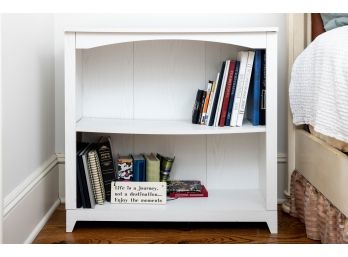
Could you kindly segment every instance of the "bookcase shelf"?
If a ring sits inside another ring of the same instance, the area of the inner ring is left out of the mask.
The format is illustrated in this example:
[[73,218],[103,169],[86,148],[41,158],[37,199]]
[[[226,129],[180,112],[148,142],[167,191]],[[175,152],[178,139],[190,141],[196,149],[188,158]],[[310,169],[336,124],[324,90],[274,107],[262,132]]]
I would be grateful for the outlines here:
[[189,121],[158,120],[128,120],[105,118],[83,118],[76,123],[76,132],[116,133],[121,134],[131,134],[154,135],[196,135],[223,134],[246,133],[258,133],[267,131],[265,126],[254,126],[248,121],[246,119],[242,127],[215,127],[193,124]]
[[[277,54],[277,28],[254,27],[256,28],[142,29],[74,29],[65,32],[65,179],[66,201],[66,232],[72,232],[76,221],[168,221],[267,222],[271,233],[277,233]],[[114,154],[121,154],[158,152],[170,156],[175,155],[175,162],[171,174],[171,179],[200,179],[210,193],[207,198],[188,198],[169,201],[164,206],[146,205],[121,205],[106,203],[91,209],[76,208],[76,145],[78,140],[94,141],[101,135],[107,135],[111,138]],[[265,49],[266,57],[266,126],[253,126],[245,119],[242,127],[214,127],[191,124],[192,107],[197,89],[205,87],[208,80],[214,80],[222,62],[227,59],[235,59],[240,50]]]

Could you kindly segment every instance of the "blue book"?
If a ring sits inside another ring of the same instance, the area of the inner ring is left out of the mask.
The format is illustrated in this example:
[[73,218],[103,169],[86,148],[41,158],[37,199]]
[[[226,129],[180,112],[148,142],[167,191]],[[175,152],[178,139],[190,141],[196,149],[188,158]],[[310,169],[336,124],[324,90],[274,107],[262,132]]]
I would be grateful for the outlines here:
[[228,106],[226,119],[225,124],[225,126],[230,126],[230,124],[232,113],[233,104],[235,96],[237,82],[238,78],[240,63],[240,61],[236,61],[235,69],[234,74],[234,75],[232,83],[231,94],[229,100]]
[[265,50],[255,50],[255,56],[252,73],[247,105],[247,117],[254,126],[256,126],[260,125],[260,104],[261,84],[262,62],[262,52]]
[[145,161],[144,157],[141,155],[133,155],[133,181],[146,181],[146,176]]

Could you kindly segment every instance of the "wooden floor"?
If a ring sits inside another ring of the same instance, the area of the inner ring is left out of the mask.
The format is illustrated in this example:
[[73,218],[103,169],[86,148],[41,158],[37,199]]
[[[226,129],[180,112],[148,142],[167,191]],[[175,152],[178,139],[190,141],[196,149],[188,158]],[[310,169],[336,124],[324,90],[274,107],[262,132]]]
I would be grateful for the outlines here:
[[154,244],[161,243],[177,244],[196,243],[318,243],[318,241],[311,240],[306,237],[304,225],[296,219],[280,211],[278,212],[279,226],[279,233],[275,235],[270,234],[266,223],[182,223],[184,222],[176,223],[133,222],[78,222],[75,227],[73,233],[65,233],[65,212],[64,205],[60,205],[43,229],[34,241],[34,243],[118,243],[126,244],[131,243],[150,243]]

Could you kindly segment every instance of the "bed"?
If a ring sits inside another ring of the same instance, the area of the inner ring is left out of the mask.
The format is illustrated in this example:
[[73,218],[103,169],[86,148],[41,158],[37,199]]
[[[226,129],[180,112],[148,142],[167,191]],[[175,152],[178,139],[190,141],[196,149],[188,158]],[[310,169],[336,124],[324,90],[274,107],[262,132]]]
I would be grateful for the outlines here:
[[340,26],[325,32],[323,20],[319,14],[311,14],[311,24],[312,40],[305,49],[296,59],[293,64],[289,89],[289,101],[291,109],[290,122],[295,125],[289,127],[289,166],[291,170],[290,195],[290,214],[298,218],[305,223],[307,235],[311,239],[320,240],[324,243],[348,243],[348,132],[348,26]]

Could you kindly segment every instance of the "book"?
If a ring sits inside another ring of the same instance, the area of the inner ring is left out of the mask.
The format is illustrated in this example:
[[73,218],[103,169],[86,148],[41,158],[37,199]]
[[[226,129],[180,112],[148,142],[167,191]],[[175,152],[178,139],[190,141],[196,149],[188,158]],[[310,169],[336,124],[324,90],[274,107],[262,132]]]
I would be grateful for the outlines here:
[[203,108],[202,116],[200,122],[201,125],[205,125],[206,124],[207,116],[208,107],[209,105],[211,92],[213,84],[213,81],[208,81],[207,89],[206,91],[206,95]]
[[248,52],[246,51],[242,51],[238,52],[237,60],[240,61],[240,64],[236,89],[233,105],[232,110],[230,126],[236,126],[237,124],[238,115],[243,89],[244,80],[246,69],[248,57]]
[[212,87],[211,94],[208,107],[206,121],[205,120],[205,125],[209,126],[209,121],[211,116],[212,108],[216,93],[216,86],[219,79],[220,73],[218,73],[217,76],[216,80],[213,83]]
[[236,61],[235,68],[232,85],[230,99],[229,97],[228,109],[226,117],[225,126],[230,126],[231,121],[232,109],[234,101],[236,89],[237,82],[238,78],[240,63],[239,61]]
[[236,126],[241,127],[243,122],[245,111],[246,104],[247,100],[248,91],[249,89],[251,76],[253,65],[255,53],[254,51],[248,51],[248,58],[247,63],[244,80],[242,92],[241,100],[238,112],[237,122]]
[[198,89],[196,94],[196,98],[194,104],[192,112],[192,123],[194,124],[198,124],[199,120],[201,104],[203,96],[203,94],[204,90]]
[[115,180],[116,176],[115,175],[115,165],[112,152],[111,141],[110,137],[101,137],[98,142],[97,147],[97,151],[100,163],[101,170],[103,177],[104,186],[106,199],[108,201],[110,201],[111,191],[111,181]]
[[230,60],[230,63],[227,75],[226,86],[225,91],[223,97],[223,102],[222,102],[220,118],[218,125],[222,127],[226,125],[225,124],[227,113],[228,106],[230,97],[231,97],[231,91],[234,74],[235,69],[236,61],[232,60]]
[[203,93],[202,98],[199,105],[199,114],[197,124],[201,124],[201,120],[202,118],[204,106],[206,100],[207,92],[208,91],[203,90]]
[[159,182],[160,180],[160,160],[152,153],[150,154],[145,154],[144,157],[146,161],[146,181],[151,182]]
[[79,208],[83,207],[84,204],[85,206],[85,199],[83,193],[83,189],[82,182],[80,176],[78,157],[81,152],[88,144],[86,143],[78,142],[76,146],[76,207]]
[[156,157],[160,160],[160,180],[161,182],[165,182],[169,180],[170,174],[175,158],[176,157],[171,157],[163,156],[157,153]]
[[199,192],[172,192],[167,195],[171,198],[188,198],[193,197],[191,198],[198,197],[208,197],[208,192],[204,185],[201,186],[201,191]]
[[141,155],[132,155],[133,161],[133,181],[146,181],[146,175],[145,158]]
[[92,149],[88,152],[87,157],[88,169],[89,171],[90,179],[93,190],[94,197],[96,204],[100,205],[104,204],[105,198],[105,192],[103,178],[100,164],[98,154],[96,149]]
[[117,161],[117,175],[116,180],[127,181],[131,181],[133,178],[133,160],[131,156],[118,156]]
[[202,186],[200,181],[198,180],[170,180],[172,181],[167,181],[167,191],[168,193],[175,192],[201,192],[201,190]]
[[222,65],[221,70],[219,76],[219,78],[216,87],[214,99],[211,112],[209,119],[209,126],[214,126],[216,111],[217,111],[217,107],[220,94],[222,81],[225,68],[226,62],[224,61]]
[[92,183],[88,166],[87,156],[89,151],[96,145],[92,144],[89,144],[84,151],[81,152],[80,155],[81,156],[84,169],[86,181],[88,192],[89,197],[91,206],[91,208],[94,208],[96,203],[95,202],[95,198],[94,196]]
[[255,50],[255,58],[251,77],[251,81],[250,86],[247,103],[247,117],[254,126],[256,126],[260,124],[260,116],[261,84],[262,62],[262,52],[263,50],[257,49],[259,50]]
[[77,158],[77,164],[78,162],[77,168],[78,166],[77,173],[78,177],[77,178],[79,181],[80,192],[82,201],[82,207],[85,208],[92,208],[90,196],[88,190],[87,180],[83,162],[82,157],[82,156],[87,150],[89,146],[89,144],[88,144],[78,153]]
[[262,53],[262,65],[261,82],[261,86],[260,103],[260,125],[265,125],[266,123],[266,54],[264,50]]
[[226,86],[226,84],[228,76],[229,68],[230,64],[230,60],[226,60],[226,63],[223,78],[221,86],[221,88],[218,103],[217,107],[215,120],[214,122],[214,126],[218,126],[219,124],[220,117],[223,100]]

